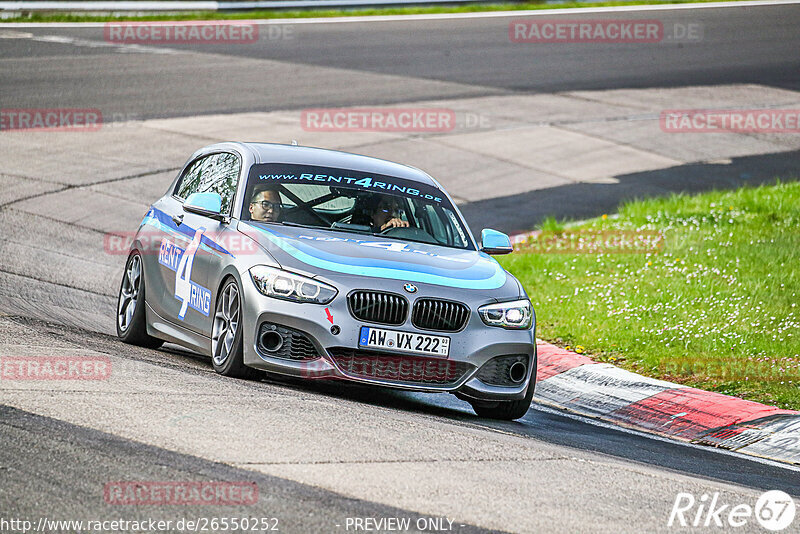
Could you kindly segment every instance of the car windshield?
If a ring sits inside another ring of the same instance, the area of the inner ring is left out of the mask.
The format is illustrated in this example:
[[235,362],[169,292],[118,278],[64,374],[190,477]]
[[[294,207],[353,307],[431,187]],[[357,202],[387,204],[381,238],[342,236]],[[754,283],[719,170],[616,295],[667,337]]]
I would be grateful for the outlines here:
[[441,190],[431,185],[394,177],[345,169],[289,164],[259,164],[251,167],[242,212],[242,219],[257,222],[303,226],[370,235],[379,235],[395,239],[473,250],[465,225]]

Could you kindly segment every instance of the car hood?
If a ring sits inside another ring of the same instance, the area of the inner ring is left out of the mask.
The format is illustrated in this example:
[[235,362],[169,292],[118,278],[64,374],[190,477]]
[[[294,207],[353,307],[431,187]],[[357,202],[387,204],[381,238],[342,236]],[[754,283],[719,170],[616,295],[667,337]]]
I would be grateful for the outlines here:
[[365,276],[431,284],[449,287],[482,290],[491,290],[500,288],[513,280],[494,259],[482,252],[452,248],[351,233],[257,223],[239,223],[240,231],[257,240],[283,268],[313,276],[317,275],[335,278],[336,274]]

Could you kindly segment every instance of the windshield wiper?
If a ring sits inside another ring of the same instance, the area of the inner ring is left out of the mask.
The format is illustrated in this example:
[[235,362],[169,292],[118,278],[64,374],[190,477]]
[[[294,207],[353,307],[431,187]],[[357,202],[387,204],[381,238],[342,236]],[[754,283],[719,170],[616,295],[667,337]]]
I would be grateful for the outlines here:
[[328,227],[320,226],[310,225],[292,222],[286,221],[253,221],[258,223],[267,224],[276,224],[293,227],[308,228],[320,228],[325,229]]
[[444,246],[450,248],[459,248],[457,247],[451,247],[447,245],[440,243],[437,241],[425,241],[404,237],[390,236],[385,234],[373,232],[371,235],[378,237],[411,242],[424,244],[436,246]]
[[316,225],[304,224],[287,221],[280,221],[279,223],[283,225],[295,227],[312,228],[324,228],[324,227]]
[[268,222],[264,221],[259,221],[268,224],[278,224],[293,227],[316,229],[328,231],[336,231],[341,232],[354,233],[365,236],[370,234],[368,231],[360,231],[356,229],[348,229],[348,228],[311,225],[285,221],[272,221]]

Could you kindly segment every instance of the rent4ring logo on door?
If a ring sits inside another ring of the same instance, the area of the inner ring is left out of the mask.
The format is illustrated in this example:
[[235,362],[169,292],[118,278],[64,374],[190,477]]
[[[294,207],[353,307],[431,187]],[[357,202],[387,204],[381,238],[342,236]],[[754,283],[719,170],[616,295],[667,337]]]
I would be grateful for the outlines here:
[[201,228],[196,231],[193,239],[185,251],[167,239],[163,240],[160,247],[158,259],[159,263],[175,272],[175,286],[174,295],[182,304],[178,316],[183,320],[189,307],[196,310],[206,316],[209,316],[211,295],[209,290],[191,281],[191,275],[195,256],[200,245],[204,230]]

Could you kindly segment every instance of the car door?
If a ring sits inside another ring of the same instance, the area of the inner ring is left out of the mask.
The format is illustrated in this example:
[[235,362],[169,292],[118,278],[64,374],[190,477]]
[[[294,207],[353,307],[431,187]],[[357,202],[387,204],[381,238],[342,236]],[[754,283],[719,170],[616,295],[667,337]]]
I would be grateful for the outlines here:
[[208,217],[183,210],[183,202],[194,192],[210,192],[219,194],[221,198],[221,213],[230,216],[241,167],[241,161],[238,155],[228,152],[221,152],[201,157],[191,164],[178,182],[171,202],[165,207],[166,225],[169,230],[159,249],[158,269],[161,279],[163,312],[166,319],[198,333],[209,336],[219,274],[226,257],[231,255],[223,243],[228,224]]

